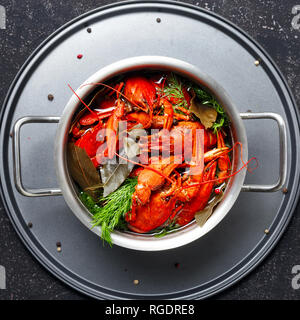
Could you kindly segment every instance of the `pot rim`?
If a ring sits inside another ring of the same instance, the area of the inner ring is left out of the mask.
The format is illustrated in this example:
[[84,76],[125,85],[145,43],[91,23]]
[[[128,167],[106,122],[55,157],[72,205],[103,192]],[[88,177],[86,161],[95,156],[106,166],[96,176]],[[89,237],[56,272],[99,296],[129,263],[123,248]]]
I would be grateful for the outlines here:
[[[140,56],[138,57],[133,57],[118,61],[102,68],[90,77],[76,90],[76,94],[81,98],[85,97],[94,90],[94,86],[86,85],[92,83],[103,82],[113,77],[118,74],[136,70],[146,69],[161,70],[170,70],[190,79],[194,82],[206,87],[222,104],[231,121],[233,140],[240,141],[243,145],[243,158],[246,162],[248,158],[248,148],[245,127],[237,109],[233,102],[222,86],[221,86],[212,78],[191,64],[174,58],[161,56]],[[235,202],[242,188],[247,170],[242,170],[239,174],[229,179],[225,192],[224,198],[215,209],[212,215],[204,225],[200,227],[194,222],[187,227],[183,228],[176,232],[167,235],[161,238],[152,237],[140,234],[127,233],[116,231],[111,234],[112,240],[114,244],[125,248],[144,251],[158,251],[176,248],[187,244],[200,238],[206,234],[219,224],[225,217]],[[67,169],[66,152],[66,147],[68,140],[68,133],[72,118],[79,105],[81,104],[77,97],[73,94],[66,106],[60,119],[56,134],[54,158],[55,162],[57,178],[64,198],[70,209],[83,224],[97,235],[101,236],[101,227],[95,227],[91,229],[92,216],[79,199],[77,192]],[[234,150],[233,156],[234,162],[233,170],[242,166],[241,161]]]

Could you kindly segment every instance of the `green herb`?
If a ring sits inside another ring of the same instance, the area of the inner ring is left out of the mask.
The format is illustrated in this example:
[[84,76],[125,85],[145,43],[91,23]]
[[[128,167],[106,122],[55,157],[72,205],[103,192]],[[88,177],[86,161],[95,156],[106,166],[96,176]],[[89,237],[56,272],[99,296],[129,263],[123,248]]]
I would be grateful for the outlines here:
[[94,202],[90,196],[84,192],[80,193],[80,198],[89,211],[93,214],[93,221],[92,223],[93,227],[97,226],[101,226],[102,231],[101,238],[105,241],[111,246],[112,246],[111,232],[116,228],[120,229],[124,229],[126,226],[125,219],[124,221],[125,214],[131,210],[132,198],[132,194],[134,193],[137,182],[137,178],[127,178],[121,186],[115,191],[106,196],[99,199],[98,203]]
[[213,107],[216,110],[218,114],[217,120],[215,122],[212,127],[212,128],[216,134],[218,130],[224,126],[228,126],[229,124],[229,120],[223,108],[215,98],[210,94],[206,91],[198,87],[193,86],[193,89],[197,96],[201,101],[201,102],[204,106],[206,104]]
[[168,78],[167,85],[163,90],[165,98],[166,97],[172,98],[177,102],[174,106],[174,111],[178,113],[183,114],[181,111],[176,109],[176,107],[182,107],[187,108],[188,104],[185,98],[183,91],[182,83],[179,79],[175,74],[171,73],[169,77]]
[[162,229],[158,229],[157,232],[159,232],[155,234],[154,237],[159,238],[163,237],[170,233],[171,233],[177,229],[178,229],[178,225],[176,223],[175,219],[174,219]]

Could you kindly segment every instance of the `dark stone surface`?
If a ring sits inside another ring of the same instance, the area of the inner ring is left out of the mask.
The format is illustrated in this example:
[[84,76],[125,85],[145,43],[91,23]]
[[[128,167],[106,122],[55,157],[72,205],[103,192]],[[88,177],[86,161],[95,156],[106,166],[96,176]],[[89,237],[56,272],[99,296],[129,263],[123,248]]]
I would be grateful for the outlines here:
[[[296,30],[292,28],[292,8],[300,2],[295,0],[256,0],[199,0],[186,2],[211,10],[236,24],[258,41],[270,54],[286,77],[299,107],[300,105],[300,29]],[[117,1],[69,0],[62,1],[56,0],[1,0],[0,5],[5,7],[7,17],[6,30],[0,30],[0,104],[1,106],[10,84],[21,66],[31,53],[42,41],[59,27],[73,18],[94,8]],[[46,271],[31,255],[20,241],[0,203],[0,264],[6,268],[7,276],[7,290],[0,290],[0,299],[87,299],[85,297],[66,286]],[[299,205],[289,226],[279,243],[265,261],[250,274],[237,284],[218,295],[213,299],[300,299],[300,291],[292,288],[292,269],[294,265],[300,265],[300,215]]]

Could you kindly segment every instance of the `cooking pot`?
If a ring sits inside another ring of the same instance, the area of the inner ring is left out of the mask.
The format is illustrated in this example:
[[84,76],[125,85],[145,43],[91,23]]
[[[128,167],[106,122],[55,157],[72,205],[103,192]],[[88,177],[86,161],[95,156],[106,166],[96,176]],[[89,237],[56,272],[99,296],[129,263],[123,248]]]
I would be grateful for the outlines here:
[[[112,241],[116,245],[131,249],[146,251],[156,251],[170,249],[185,245],[203,236],[221,222],[233,206],[241,191],[260,192],[274,192],[282,188],[286,180],[287,168],[287,138],[285,122],[279,114],[266,112],[260,113],[239,113],[233,101],[220,84],[196,67],[186,62],[174,58],[159,56],[142,56],[122,60],[107,66],[98,71],[89,78],[76,90],[76,94],[84,100],[95,88],[90,83],[104,82],[119,74],[132,71],[145,70],[157,70],[172,71],[183,76],[204,87],[216,97],[225,110],[231,122],[232,144],[239,140],[243,146],[243,157],[244,163],[248,158],[248,145],[243,119],[271,119],[277,121],[279,132],[280,154],[279,177],[277,182],[272,185],[243,185],[246,173],[245,169],[228,180],[223,199],[215,209],[213,214],[203,226],[199,227],[194,221],[174,232],[160,238],[149,235],[138,234],[131,232],[124,232],[116,231],[112,233]],[[73,94],[60,117],[24,117],[16,121],[13,131],[13,155],[15,184],[17,189],[22,195],[30,197],[53,196],[62,195],[71,210],[82,223],[97,235],[101,236],[101,227],[91,228],[92,216],[80,200],[78,196],[78,190],[68,171],[66,154],[69,130],[73,116],[81,104],[78,98]],[[27,123],[58,123],[55,141],[54,161],[60,189],[28,189],[23,186],[21,175],[20,146],[20,128]],[[234,149],[232,157],[232,171],[238,170],[243,164],[238,152]]]

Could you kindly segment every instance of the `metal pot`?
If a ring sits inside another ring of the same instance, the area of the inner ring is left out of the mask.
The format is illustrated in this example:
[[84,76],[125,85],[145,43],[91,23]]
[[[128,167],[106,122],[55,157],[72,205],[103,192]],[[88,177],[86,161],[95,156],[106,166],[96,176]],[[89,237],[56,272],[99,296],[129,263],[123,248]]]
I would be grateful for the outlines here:
[[[285,182],[287,169],[287,142],[286,127],[284,121],[280,115],[273,113],[239,113],[232,100],[221,86],[212,78],[189,63],[172,58],[159,56],[143,56],[122,60],[105,67],[94,74],[75,92],[83,99],[94,90],[94,86],[83,86],[89,83],[104,82],[118,74],[131,71],[148,69],[157,70],[171,70],[207,88],[221,103],[230,118],[233,142],[240,141],[243,145],[243,157],[245,162],[248,157],[248,151],[247,138],[243,119],[271,119],[276,121],[279,129],[280,145],[280,164],[278,181],[272,185],[244,185],[246,170],[241,171],[240,173],[229,179],[223,200],[219,203],[214,212],[204,226],[200,228],[195,221],[177,231],[158,239],[153,236],[116,231],[112,235],[113,244],[132,249],[146,251],[157,251],[175,248],[189,243],[202,237],[216,226],[226,216],[238,197],[241,191],[272,192],[279,190]],[[33,197],[62,195],[72,211],[83,224],[99,236],[101,235],[101,227],[91,228],[92,216],[79,199],[77,189],[68,171],[66,160],[66,150],[69,129],[73,115],[81,103],[74,94],[66,106],[61,117],[25,117],[18,120],[15,124],[13,134],[13,150],[15,185],[19,192],[25,196]],[[20,147],[20,128],[24,123],[43,122],[59,122],[56,135],[54,159],[60,189],[24,189],[21,178]],[[233,170],[235,171],[243,165],[235,150],[233,156]]]

